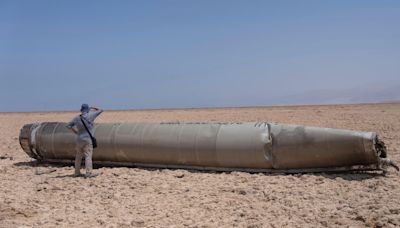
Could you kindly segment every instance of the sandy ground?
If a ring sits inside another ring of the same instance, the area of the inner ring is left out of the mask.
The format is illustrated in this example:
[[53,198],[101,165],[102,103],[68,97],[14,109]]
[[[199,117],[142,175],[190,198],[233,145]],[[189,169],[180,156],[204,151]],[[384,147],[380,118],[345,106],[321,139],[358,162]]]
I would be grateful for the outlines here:
[[[0,227],[69,227],[73,226],[88,227],[252,227],[400,227],[400,174],[394,171],[390,172],[385,176],[373,174],[322,174],[286,175],[252,174],[240,172],[222,173],[159,169],[117,168],[104,167],[97,169],[102,175],[92,179],[74,178],[69,175],[73,173],[73,166],[63,166],[59,167],[42,165],[37,166],[21,149],[18,140],[19,130],[25,123],[48,121],[68,121],[77,113],[65,112],[63,113],[0,113]],[[362,105],[307,106],[287,107],[203,109],[127,111],[107,111],[99,118],[97,122],[111,122],[212,121],[269,121],[378,132],[389,148],[389,157],[400,164],[400,104],[370,104]]]

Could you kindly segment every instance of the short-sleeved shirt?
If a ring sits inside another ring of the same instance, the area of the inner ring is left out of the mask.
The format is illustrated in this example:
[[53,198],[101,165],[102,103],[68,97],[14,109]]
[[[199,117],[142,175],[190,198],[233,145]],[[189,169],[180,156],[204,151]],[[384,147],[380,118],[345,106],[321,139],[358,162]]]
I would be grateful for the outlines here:
[[83,124],[81,120],[81,116],[84,122],[92,135],[93,137],[93,128],[94,120],[104,111],[100,109],[96,111],[94,111],[86,112],[73,118],[66,126],[67,128],[71,128],[75,126],[77,129],[77,137],[76,139],[77,143],[92,143],[90,136]]

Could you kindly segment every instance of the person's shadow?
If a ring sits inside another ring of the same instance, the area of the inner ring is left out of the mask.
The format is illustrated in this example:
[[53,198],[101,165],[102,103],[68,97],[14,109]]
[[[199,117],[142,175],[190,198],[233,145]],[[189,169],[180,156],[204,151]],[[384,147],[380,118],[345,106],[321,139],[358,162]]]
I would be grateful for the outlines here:
[[[44,162],[35,160],[31,160],[33,161],[19,162],[14,163],[14,166],[21,167],[31,167],[38,168],[38,167],[42,168],[46,168],[46,169],[38,171],[37,169],[34,174],[39,175],[48,174],[56,171],[56,168],[71,166],[71,164],[65,163],[56,163]],[[65,178],[70,177],[74,178],[77,177],[73,174],[69,174],[65,175],[59,175],[52,178]]]

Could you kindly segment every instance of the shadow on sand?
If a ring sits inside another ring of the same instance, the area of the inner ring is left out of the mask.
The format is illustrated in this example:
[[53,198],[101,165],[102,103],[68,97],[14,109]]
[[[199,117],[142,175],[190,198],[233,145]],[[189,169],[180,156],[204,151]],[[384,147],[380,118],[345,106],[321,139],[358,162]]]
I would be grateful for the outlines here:
[[42,162],[35,160],[31,161],[23,162],[18,162],[14,163],[14,166],[21,167],[54,167],[54,168],[58,167],[62,167],[71,166],[71,164],[52,163],[48,162]]
[[[246,172],[252,174],[261,174],[267,176],[285,176],[290,175],[296,177],[300,177],[303,175],[312,175],[332,179],[340,178],[349,181],[360,181],[368,179],[380,178],[385,177],[385,173],[381,171],[334,171],[328,172],[316,172],[294,173],[275,172],[271,173],[267,172]],[[158,172],[166,169],[171,170],[185,170],[191,173],[198,173],[229,174],[233,172],[239,172],[237,171],[225,171],[207,170],[187,169],[165,168],[152,168],[148,167],[128,166],[109,165],[99,164],[92,164],[95,169],[106,167],[105,168],[127,167],[130,168],[138,168],[149,171],[156,171]],[[33,161],[22,162],[18,162],[14,163],[14,166],[21,167],[34,167],[57,168],[70,166],[74,166],[72,162],[56,163],[33,160]],[[66,175],[56,176],[56,178],[75,177],[72,173],[71,175]]]

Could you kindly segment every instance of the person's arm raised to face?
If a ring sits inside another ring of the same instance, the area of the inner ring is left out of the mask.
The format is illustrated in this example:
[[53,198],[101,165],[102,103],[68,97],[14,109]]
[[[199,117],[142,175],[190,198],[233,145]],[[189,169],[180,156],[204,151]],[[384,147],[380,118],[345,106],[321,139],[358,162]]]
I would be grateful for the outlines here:
[[89,112],[88,118],[92,121],[94,121],[98,115],[100,115],[103,111],[102,109],[95,107],[91,107],[90,110],[94,110],[93,112]]

